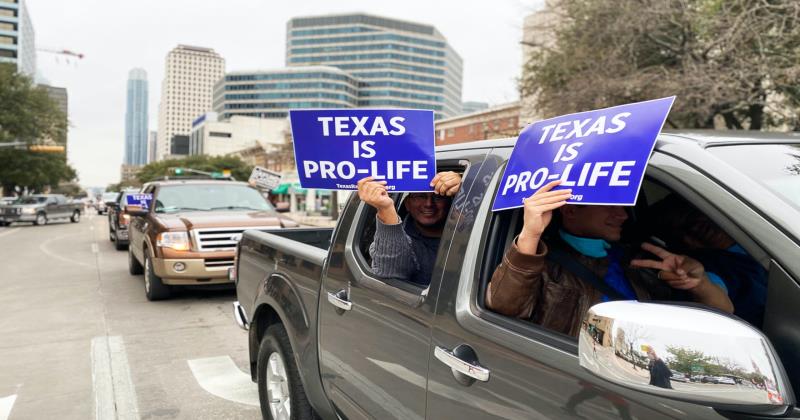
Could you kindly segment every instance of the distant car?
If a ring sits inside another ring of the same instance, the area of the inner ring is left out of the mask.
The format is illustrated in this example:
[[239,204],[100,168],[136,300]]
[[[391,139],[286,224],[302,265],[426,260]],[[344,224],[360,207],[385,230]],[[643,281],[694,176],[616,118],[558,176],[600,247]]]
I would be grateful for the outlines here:
[[5,226],[15,222],[31,222],[35,225],[43,225],[55,219],[68,219],[74,223],[79,222],[83,209],[83,204],[73,203],[64,196],[59,194],[39,194],[22,197],[10,204],[0,206],[0,226]]
[[11,204],[18,199],[15,197],[0,197],[0,205],[7,205]]
[[717,383],[721,384],[734,385],[736,384],[735,380],[733,378],[722,376],[718,377],[717,378],[718,382]]
[[671,370],[672,375],[671,375],[670,379],[674,381],[683,382],[688,382],[689,380],[686,376],[686,375],[680,372],[673,370]]
[[104,214],[108,212],[108,203],[112,203],[116,200],[119,193],[117,192],[105,192],[96,203],[96,209],[98,214]]
[[139,191],[133,188],[129,190],[125,190],[117,194],[116,200],[112,203],[106,204],[108,216],[109,230],[109,240],[115,243],[116,250],[126,250],[129,242],[128,231],[128,226],[130,219],[130,215],[125,212],[125,198],[127,194]]

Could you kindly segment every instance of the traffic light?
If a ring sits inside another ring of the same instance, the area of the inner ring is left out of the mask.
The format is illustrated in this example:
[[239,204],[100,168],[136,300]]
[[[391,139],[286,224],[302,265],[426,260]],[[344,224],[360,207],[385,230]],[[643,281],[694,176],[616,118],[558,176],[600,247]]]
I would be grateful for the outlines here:
[[184,170],[182,169],[184,168],[174,168],[174,171],[175,175],[182,175]]
[[31,145],[28,149],[32,152],[55,153],[62,153],[66,150],[64,146],[54,145]]

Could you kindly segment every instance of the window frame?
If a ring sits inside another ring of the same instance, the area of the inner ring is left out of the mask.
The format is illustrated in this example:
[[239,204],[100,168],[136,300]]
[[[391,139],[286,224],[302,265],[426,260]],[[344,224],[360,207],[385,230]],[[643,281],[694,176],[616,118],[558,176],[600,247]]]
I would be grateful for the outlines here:
[[[413,307],[421,306],[427,299],[431,284],[424,287],[405,281],[393,279],[380,278],[374,274],[365,256],[361,253],[361,249],[364,231],[370,218],[375,221],[375,209],[364,202],[360,202],[353,217],[353,221],[346,237],[345,258],[353,273],[353,282],[362,287],[374,290],[387,297],[392,298]],[[463,179],[471,168],[470,162],[464,160],[442,159],[437,159],[437,172],[452,170],[460,170]],[[390,194],[395,201],[395,207],[402,218],[402,204],[409,193],[403,192]],[[444,236],[439,247],[432,277],[437,274],[436,267],[440,266],[439,262],[447,256],[447,250],[443,251]],[[447,214],[446,221],[452,217],[453,208],[452,204]],[[462,183],[462,188],[454,197],[465,193]]]

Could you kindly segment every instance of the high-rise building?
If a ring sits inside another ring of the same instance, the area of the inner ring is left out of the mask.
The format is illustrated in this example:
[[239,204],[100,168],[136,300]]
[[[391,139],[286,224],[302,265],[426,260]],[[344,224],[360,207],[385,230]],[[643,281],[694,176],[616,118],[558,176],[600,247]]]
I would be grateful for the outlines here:
[[148,158],[147,163],[150,163],[156,161],[157,145],[157,137],[158,139],[157,131],[154,130],[149,132],[148,149]]
[[[224,76],[225,66],[224,59],[212,49],[183,45],[179,45],[167,54],[165,66],[165,75],[162,84],[161,100],[159,109],[157,161],[175,152],[188,151],[188,137],[191,131],[192,120],[211,110],[214,85]],[[173,136],[181,136],[181,146],[173,149],[172,144]],[[183,144],[185,138],[186,148]]]
[[33,79],[36,72],[36,53],[34,29],[24,0],[0,0],[0,63],[9,62],[17,65],[17,71],[26,75]]
[[455,116],[461,112],[462,72],[462,59],[448,43],[444,37],[434,26],[362,14],[350,14],[292,18],[287,24],[287,44],[286,61],[288,66],[332,66],[345,70],[359,80],[358,107],[391,107],[433,109],[437,119]]
[[228,73],[216,86],[214,91],[213,110],[225,120],[235,115],[265,118],[287,118],[289,109],[304,108],[349,108],[358,106],[358,81],[346,72],[335,67],[319,66],[308,66],[272,70],[240,71]]
[[216,112],[210,112],[198,118],[194,123],[190,137],[190,149],[189,154],[196,155],[223,156],[256,146],[267,148],[272,145],[280,145],[285,144],[286,135],[289,131],[288,119],[252,117],[237,115],[230,118],[221,120]]
[[140,68],[134,68],[129,73],[129,77],[127,83],[127,101],[125,121],[125,142],[124,165],[143,165],[147,163],[148,131],[148,84],[146,71]]

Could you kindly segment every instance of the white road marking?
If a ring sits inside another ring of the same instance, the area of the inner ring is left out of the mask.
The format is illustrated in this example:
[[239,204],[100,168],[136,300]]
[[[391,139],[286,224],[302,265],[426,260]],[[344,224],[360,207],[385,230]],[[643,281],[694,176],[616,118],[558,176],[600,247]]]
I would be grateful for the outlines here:
[[187,362],[198,384],[205,390],[215,396],[231,401],[253,406],[259,406],[258,386],[251,381],[250,376],[240,370],[229,356],[216,357],[188,360]]
[[90,230],[94,230],[94,226],[92,225],[90,225],[89,228]]
[[5,236],[20,230],[19,226],[18,228],[17,226],[16,228],[4,229],[4,231],[0,232],[0,237]]
[[0,399],[0,420],[7,420],[10,414],[17,396],[16,394],[1,398]]
[[98,247],[97,243],[92,243],[91,245],[91,249],[93,253],[98,253],[99,250]]
[[47,240],[39,245],[39,249],[45,254],[52,258],[56,259],[72,264],[78,265],[92,269],[96,268],[92,265],[61,256],[52,251],[50,251],[46,246],[52,242],[65,238],[64,237],[71,235],[63,235],[61,236],[55,237]]
[[92,376],[95,400],[95,419],[100,420],[112,419],[131,420],[139,420],[139,415],[135,390],[131,377],[127,356],[122,338],[118,336],[100,336],[92,339],[91,348]]

